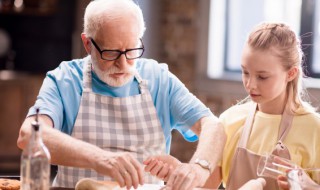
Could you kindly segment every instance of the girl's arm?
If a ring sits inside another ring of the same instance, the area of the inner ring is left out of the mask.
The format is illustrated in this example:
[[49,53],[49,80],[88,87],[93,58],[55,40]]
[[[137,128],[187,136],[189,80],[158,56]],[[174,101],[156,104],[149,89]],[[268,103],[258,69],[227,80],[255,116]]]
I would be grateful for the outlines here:
[[181,162],[177,159],[174,157],[170,155],[160,155],[156,156],[152,156],[143,162],[144,165],[146,165],[144,170],[147,172],[150,172],[150,174],[159,178],[165,181],[167,181],[169,177],[172,172],[177,166],[181,164]]

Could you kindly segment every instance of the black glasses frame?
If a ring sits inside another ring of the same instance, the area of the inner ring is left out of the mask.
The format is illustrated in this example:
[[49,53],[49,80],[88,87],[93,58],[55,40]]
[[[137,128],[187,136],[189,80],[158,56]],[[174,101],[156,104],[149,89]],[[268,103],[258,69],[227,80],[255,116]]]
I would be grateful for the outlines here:
[[[141,43],[141,47],[139,48],[126,49],[125,51],[117,50],[110,50],[104,49],[106,50],[101,50],[95,41],[91,38],[90,39],[92,43],[98,51],[100,54],[101,59],[111,61],[117,60],[123,53],[125,55],[126,59],[131,60],[139,58],[143,55],[145,48],[144,50],[144,46],[141,37],[140,39]],[[103,52],[118,52],[119,54],[116,58],[110,59],[103,58]],[[134,51],[136,50],[142,50],[141,55],[137,57],[132,58],[128,58],[127,56],[127,52]]]

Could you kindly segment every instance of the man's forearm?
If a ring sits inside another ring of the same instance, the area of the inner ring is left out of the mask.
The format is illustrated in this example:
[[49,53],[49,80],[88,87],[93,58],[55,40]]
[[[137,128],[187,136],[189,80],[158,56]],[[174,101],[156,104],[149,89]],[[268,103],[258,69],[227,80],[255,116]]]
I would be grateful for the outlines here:
[[217,119],[213,117],[206,117],[201,119],[198,128],[199,136],[199,140],[197,148],[190,162],[193,163],[197,158],[206,160],[210,162],[211,166],[213,170],[217,165],[220,160],[221,160],[222,156],[223,149],[225,145],[226,139],[226,135],[224,131],[224,129],[221,123],[219,123]]
[[[48,120],[47,116],[42,116],[41,120],[42,133],[42,137],[45,144],[49,150],[51,157],[51,163],[53,164],[69,166],[87,168],[95,168],[94,162],[102,151],[101,149],[95,146],[85,142],[78,140],[67,135],[57,130],[52,128],[52,123]],[[31,133],[31,123],[34,119],[31,117],[26,119],[21,128],[20,135],[18,141],[18,146],[22,149],[24,149],[29,140]]]
[[51,160],[52,164],[71,166],[77,167],[88,168],[94,168],[94,164],[95,164],[94,160],[99,160],[96,158],[101,151],[102,153],[102,150],[96,146],[76,139],[69,136],[58,131],[54,129],[45,127],[43,131],[43,139],[51,154]]

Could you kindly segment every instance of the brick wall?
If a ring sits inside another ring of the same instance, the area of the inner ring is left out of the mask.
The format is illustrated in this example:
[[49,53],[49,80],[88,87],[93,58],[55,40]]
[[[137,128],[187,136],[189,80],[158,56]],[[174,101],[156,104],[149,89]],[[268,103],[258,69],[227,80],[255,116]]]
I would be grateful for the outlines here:
[[[199,2],[196,0],[184,0],[183,2],[179,0],[163,0],[161,5],[162,7],[161,26],[162,30],[161,31],[162,45],[160,54],[162,59],[169,65],[169,69],[185,84],[187,88],[208,106],[214,113],[220,111],[216,109],[220,107],[221,98],[217,97],[206,96],[195,91],[196,67],[196,51],[197,43],[196,41],[199,30],[197,27],[197,19]],[[196,149],[197,143],[192,143],[185,141],[181,135],[177,132],[173,130],[173,138],[171,148],[171,154],[182,161],[188,161]]]
[[195,77],[194,73],[195,69],[195,42],[197,31],[195,24],[197,11],[197,0],[184,0],[183,2],[179,0],[164,0],[162,4],[162,21],[161,19],[162,28],[161,32],[163,40],[161,56],[169,66],[170,70],[178,76],[191,91],[193,90],[194,81]]

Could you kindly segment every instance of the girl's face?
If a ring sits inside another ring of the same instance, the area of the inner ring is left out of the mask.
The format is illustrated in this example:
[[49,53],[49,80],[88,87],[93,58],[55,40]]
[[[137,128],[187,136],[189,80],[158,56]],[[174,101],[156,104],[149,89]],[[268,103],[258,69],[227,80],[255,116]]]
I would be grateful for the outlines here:
[[286,99],[286,88],[289,81],[288,76],[288,71],[285,70],[279,58],[275,56],[271,51],[267,51],[255,50],[247,46],[244,49],[242,59],[242,78],[245,89],[250,96],[252,100],[258,104],[259,110],[266,113],[275,114],[279,114],[283,113],[284,108]]

